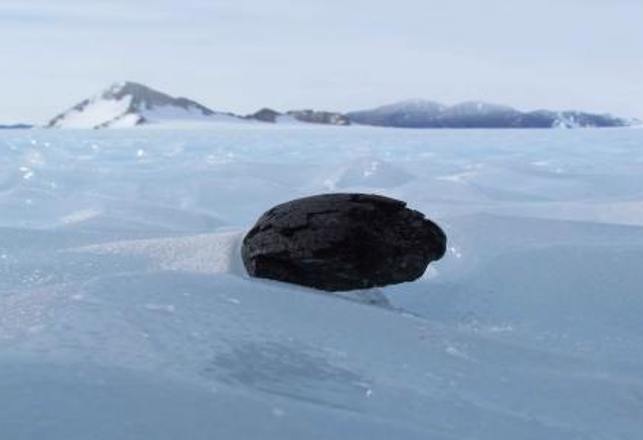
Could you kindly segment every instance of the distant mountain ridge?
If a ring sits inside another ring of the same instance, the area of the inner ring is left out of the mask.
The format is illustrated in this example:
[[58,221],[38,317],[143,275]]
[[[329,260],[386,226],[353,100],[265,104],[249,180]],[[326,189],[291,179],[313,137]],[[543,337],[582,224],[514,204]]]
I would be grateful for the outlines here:
[[601,115],[575,111],[568,111],[558,112],[546,110],[540,110],[528,112],[522,112],[511,107],[483,102],[476,101],[466,102],[450,106],[431,101],[417,100],[410,100],[367,110],[346,113],[351,121],[359,124],[392,127],[417,128],[570,128],[593,127],[619,127],[631,125],[636,121],[615,117],[607,114]]
[[522,112],[511,107],[483,102],[471,101],[449,106],[433,101],[418,99],[408,100],[371,109],[345,113],[307,109],[281,112],[268,108],[264,108],[252,114],[243,116],[228,112],[215,111],[191,99],[171,96],[135,82],[123,82],[114,84],[102,92],[81,102],[50,120],[46,126],[50,128],[87,128],[91,129],[132,127],[153,124],[181,127],[206,124],[214,122],[243,123],[269,123],[276,124],[295,123],[346,126],[355,124],[388,127],[411,128],[569,128],[592,127],[620,127],[633,125],[636,121],[611,116],[574,111],[557,112],[546,110]]

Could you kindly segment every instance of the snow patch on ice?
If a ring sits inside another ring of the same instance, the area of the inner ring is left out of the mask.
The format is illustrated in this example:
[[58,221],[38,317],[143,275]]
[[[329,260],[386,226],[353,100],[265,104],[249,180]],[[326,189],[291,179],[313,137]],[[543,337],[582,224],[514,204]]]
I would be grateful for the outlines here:
[[72,252],[83,252],[97,254],[129,255],[145,257],[159,270],[165,270],[207,274],[235,273],[239,274],[243,273],[240,258],[240,241],[243,236],[242,231],[208,234],[202,234],[184,237],[122,241],[89,246],[73,249]]
[[59,223],[66,225],[69,225],[84,222],[93,218],[97,217],[102,214],[102,210],[90,208],[88,209],[83,209],[76,211],[64,216],[59,219]]
[[437,180],[441,180],[450,182],[459,183],[466,183],[474,177],[478,175],[479,173],[475,171],[464,171],[466,172],[461,172],[443,176],[436,177]]
[[339,189],[352,188],[391,188],[400,186],[414,179],[414,177],[400,166],[390,164],[390,163],[372,156],[367,156],[354,159],[345,165],[338,168],[328,175],[322,176],[320,180],[323,187],[331,191]]

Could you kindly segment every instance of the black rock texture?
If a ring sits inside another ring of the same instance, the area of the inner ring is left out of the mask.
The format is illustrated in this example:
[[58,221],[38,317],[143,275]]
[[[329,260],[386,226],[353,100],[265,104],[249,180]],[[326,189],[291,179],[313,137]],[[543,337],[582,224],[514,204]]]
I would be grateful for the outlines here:
[[249,275],[292,283],[328,291],[342,291],[368,288],[411,281],[421,277],[430,262],[440,259],[446,251],[446,236],[440,228],[421,213],[407,208],[405,202],[377,195],[359,194],[324,194],[295,200],[276,206],[265,213],[243,239],[242,258]]
[[264,108],[250,115],[246,116],[246,119],[254,119],[259,121],[266,122],[275,123],[278,117],[282,114],[270,108]]
[[336,112],[318,111],[307,109],[309,110],[296,110],[288,111],[287,114],[302,122],[321,124],[346,126],[351,124],[350,119],[344,115]]

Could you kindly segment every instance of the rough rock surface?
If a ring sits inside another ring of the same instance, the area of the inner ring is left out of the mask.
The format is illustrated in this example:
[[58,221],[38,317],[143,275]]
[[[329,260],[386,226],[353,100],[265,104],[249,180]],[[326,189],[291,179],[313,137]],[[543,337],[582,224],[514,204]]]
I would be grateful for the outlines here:
[[281,113],[269,108],[264,108],[254,113],[246,116],[246,119],[252,119],[260,121],[265,122],[275,123],[280,115],[281,117]]
[[430,262],[442,258],[446,249],[446,236],[440,228],[421,213],[407,208],[405,202],[381,196],[362,194],[327,194],[294,200],[277,206],[266,212],[244,238],[242,248],[242,256],[245,267],[251,276],[288,282],[329,291],[339,291],[361,289],[415,280],[423,274]]
[[336,125],[344,126],[351,125],[350,119],[341,113],[322,111],[309,110],[296,110],[288,111],[287,114],[302,122],[321,124]]

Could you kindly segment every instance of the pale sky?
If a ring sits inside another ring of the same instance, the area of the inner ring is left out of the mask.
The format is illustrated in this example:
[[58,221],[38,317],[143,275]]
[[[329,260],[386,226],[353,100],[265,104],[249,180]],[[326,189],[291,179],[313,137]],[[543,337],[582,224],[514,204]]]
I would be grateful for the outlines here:
[[361,109],[410,98],[424,98],[449,103],[470,100],[482,100],[515,106],[520,109],[576,109],[643,118],[643,0],[234,0],[0,0],[0,123],[22,121],[40,123],[119,80],[138,81],[168,93],[188,97],[214,109],[248,113],[265,106],[283,110],[305,108],[345,111]]

